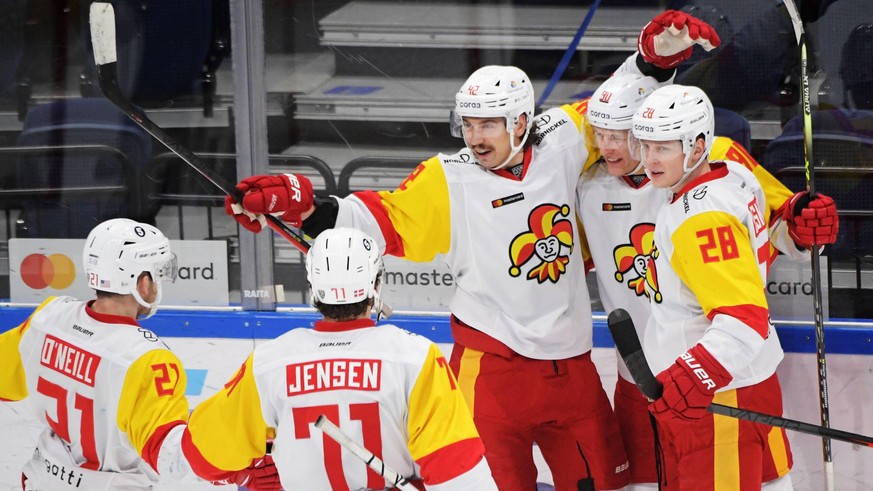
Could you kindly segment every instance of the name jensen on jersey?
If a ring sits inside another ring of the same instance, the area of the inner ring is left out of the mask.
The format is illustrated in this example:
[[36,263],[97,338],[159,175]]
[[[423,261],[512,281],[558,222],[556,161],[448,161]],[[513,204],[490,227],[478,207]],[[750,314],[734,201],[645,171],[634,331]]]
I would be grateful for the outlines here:
[[40,359],[41,365],[92,387],[94,386],[94,378],[101,359],[100,357],[81,349],[51,335],[46,335],[43,342]]
[[326,359],[286,365],[286,383],[288,396],[293,396],[323,391],[349,389],[353,390],[376,391],[380,390],[381,384],[381,360],[375,359]]

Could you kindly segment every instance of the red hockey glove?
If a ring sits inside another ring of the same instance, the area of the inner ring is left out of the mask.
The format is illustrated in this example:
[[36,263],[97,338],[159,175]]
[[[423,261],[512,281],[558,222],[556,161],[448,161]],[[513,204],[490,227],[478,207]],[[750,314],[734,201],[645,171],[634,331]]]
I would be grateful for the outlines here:
[[229,194],[225,198],[225,212],[234,218],[238,223],[251,232],[257,233],[267,226],[266,220],[264,216],[246,212]]
[[243,211],[233,206],[236,202],[228,196],[225,200],[225,211],[246,228],[254,232],[258,232],[262,229],[265,222],[251,215],[259,215],[268,213],[278,216],[298,229],[302,223],[302,215],[314,207],[314,197],[312,185],[309,179],[301,175],[289,174],[252,176],[243,180],[235,187],[244,193],[242,205]]
[[706,51],[710,51],[720,45],[720,38],[713,28],[707,23],[681,11],[668,10],[658,15],[643,28],[638,39],[638,50],[645,61],[660,68],[665,69],[673,68],[690,57],[695,44],[701,45]]
[[698,344],[679,357],[674,364],[659,374],[657,378],[663,385],[663,396],[649,405],[649,409],[657,419],[676,418],[684,420],[698,420],[706,414],[706,409],[712,401],[716,390],[729,384],[733,378],[727,371],[702,345]]
[[789,234],[796,244],[800,247],[807,248],[813,245],[833,244],[836,240],[839,228],[839,219],[836,206],[832,198],[819,193],[811,196],[806,190],[794,195],[783,208],[783,220],[787,221]]
[[254,459],[250,466],[235,473],[226,482],[243,486],[252,491],[281,491],[282,487],[279,477],[278,471],[270,455],[266,455],[262,458],[258,459]]

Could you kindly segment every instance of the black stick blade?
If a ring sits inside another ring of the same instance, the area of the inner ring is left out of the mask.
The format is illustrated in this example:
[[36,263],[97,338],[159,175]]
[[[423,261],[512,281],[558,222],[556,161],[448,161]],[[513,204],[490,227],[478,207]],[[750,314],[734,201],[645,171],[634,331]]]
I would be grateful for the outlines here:
[[654,400],[661,397],[662,385],[653,374],[644,355],[633,321],[627,311],[623,309],[616,309],[609,313],[607,323],[618,351],[629,371],[643,394],[650,399]]

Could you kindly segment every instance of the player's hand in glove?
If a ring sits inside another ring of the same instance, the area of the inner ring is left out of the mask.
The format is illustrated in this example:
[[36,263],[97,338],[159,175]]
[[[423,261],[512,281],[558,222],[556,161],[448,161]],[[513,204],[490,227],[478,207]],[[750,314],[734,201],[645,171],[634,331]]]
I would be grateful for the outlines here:
[[673,68],[690,57],[695,44],[701,45],[706,51],[710,51],[720,45],[720,38],[713,28],[707,23],[695,17],[680,11],[668,10],[658,15],[643,28],[638,39],[638,51],[645,61],[660,68],[665,69]]
[[269,213],[279,217],[284,221],[297,228],[301,226],[304,214],[311,211],[314,207],[314,196],[312,184],[306,176],[291,174],[252,176],[241,181],[236,187],[244,194],[241,208],[232,197],[227,196],[225,200],[225,211],[244,227],[253,232],[260,232],[266,223],[263,217],[257,216]]
[[729,372],[699,343],[676,359],[675,363],[662,372],[656,377],[663,385],[662,397],[649,404],[649,410],[658,419],[678,418],[684,420],[698,420],[706,414],[706,408],[711,404],[716,390],[727,385],[733,379]]
[[279,477],[278,471],[270,455],[266,455],[262,458],[258,459],[254,459],[250,466],[235,473],[227,480],[227,483],[232,483],[239,486],[243,486],[252,491],[281,491],[282,487]]
[[839,228],[839,219],[836,206],[832,198],[820,193],[810,194],[805,190],[794,195],[785,206],[783,210],[783,220],[787,221],[789,234],[794,241],[799,247],[806,248],[816,245],[833,244],[836,240]]

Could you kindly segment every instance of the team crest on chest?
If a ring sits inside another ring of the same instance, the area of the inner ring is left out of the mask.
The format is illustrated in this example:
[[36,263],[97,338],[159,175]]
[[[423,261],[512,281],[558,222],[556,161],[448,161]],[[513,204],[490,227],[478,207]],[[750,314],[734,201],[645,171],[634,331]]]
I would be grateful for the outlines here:
[[511,265],[508,273],[513,277],[519,277],[522,272],[521,268],[529,263],[535,263],[527,274],[527,279],[542,283],[547,280],[556,283],[566,269],[573,246],[573,228],[571,220],[566,218],[570,213],[569,205],[542,204],[533,209],[528,217],[528,230],[517,235],[510,244],[509,254]]
[[[650,266],[650,261],[653,257],[654,245],[654,223],[640,223],[633,226],[629,233],[629,243],[621,244],[615,247],[613,251],[613,256],[616,270],[614,276],[615,280],[620,283],[627,281],[627,287],[632,290],[638,296],[648,295],[646,287],[649,280],[647,273]],[[658,291],[656,275],[652,275],[653,284],[649,284],[649,288]]]

